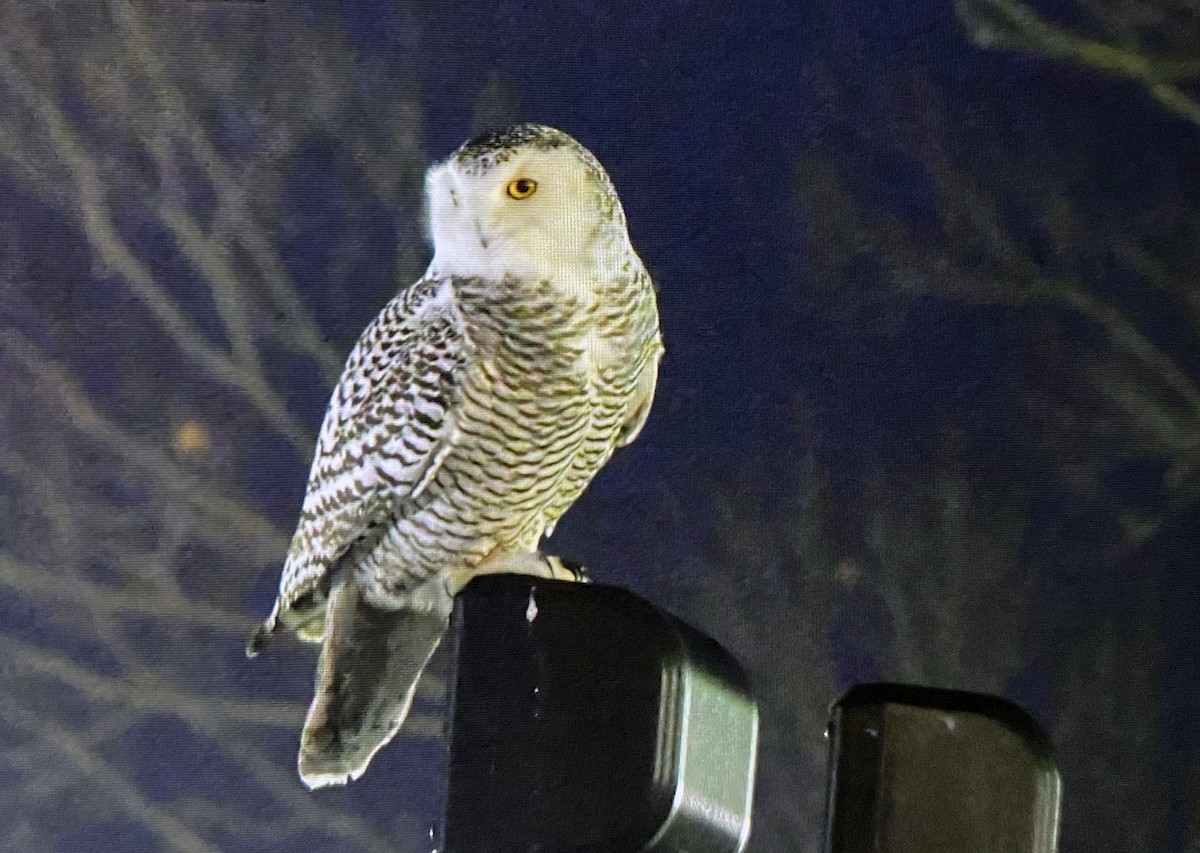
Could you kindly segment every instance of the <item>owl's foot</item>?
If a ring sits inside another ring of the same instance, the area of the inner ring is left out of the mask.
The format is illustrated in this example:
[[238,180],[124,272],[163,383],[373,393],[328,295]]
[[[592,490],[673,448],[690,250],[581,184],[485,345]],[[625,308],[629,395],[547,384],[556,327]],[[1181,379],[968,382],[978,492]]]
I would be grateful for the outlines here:
[[453,572],[447,585],[448,591],[455,596],[472,578],[479,575],[511,573],[551,579],[590,583],[590,577],[582,565],[573,561],[568,561],[556,556],[547,556],[540,552],[512,553],[497,549],[472,568]]
[[542,558],[551,565],[554,578],[582,583],[591,583],[591,577],[585,566],[577,562],[559,557],[542,555]]

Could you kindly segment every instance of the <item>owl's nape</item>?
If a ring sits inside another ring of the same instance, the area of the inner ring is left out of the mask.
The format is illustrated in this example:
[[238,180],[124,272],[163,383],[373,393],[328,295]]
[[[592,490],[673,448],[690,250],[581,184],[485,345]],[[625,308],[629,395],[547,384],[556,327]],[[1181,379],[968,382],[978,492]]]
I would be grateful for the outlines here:
[[384,611],[364,601],[351,573],[346,572],[335,582],[327,604],[326,629],[318,665],[314,695],[302,732],[298,768],[302,780],[309,789],[345,784],[359,777],[377,752],[397,734],[409,712],[420,676],[447,629],[449,608],[437,611],[407,609]]

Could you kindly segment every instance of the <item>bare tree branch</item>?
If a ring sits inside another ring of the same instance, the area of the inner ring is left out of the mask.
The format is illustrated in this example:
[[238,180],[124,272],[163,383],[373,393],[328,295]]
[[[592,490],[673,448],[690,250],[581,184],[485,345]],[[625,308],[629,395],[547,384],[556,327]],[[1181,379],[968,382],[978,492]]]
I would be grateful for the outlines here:
[[45,652],[35,646],[5,637],[0,637],[0,649],[23,669],[51,677],[95,701],[117,703],[137,710],[170,713],[187,720],[218,718],[228,722],[295,729],[302,723],[303,716],[298,707],[278,704],[226,699],[222,697],[190,695],[163,681],[128,678],[114,678],[98,676],[60,656]]
[[71,730],[42,715],[13,707],[11,702],[0,698],[0,717],[35,736],[51,751],[59,754],[69,761],[83,774],[94,782],[97,788],[129,814],[158,835],[165,849],[182,851],[180,853],[219,853],[219,848],[194,833],[166,810],[154,804],[110,764],[98,756],[93,749]]
[[[217,9],[188,3],[167,11],[118,0],[100,4],[69,1],[47,8],[0,1],[0,172],[55,217],[47,244],[92,262],[92,273],[65,279],[25,224],[7,222],[0,285],[0,432],[0,586],[6,606],[0,649],[12,689],[0,696],[6,818],[0,844],[25,849],[61,847],[60,834],[102,826],[113,813],[154,833],[163,849],[210,850],[239,838],[240,850],[312,838],[312,849],[416,850],[427,838],[410,806],[372,816],[404,831],[393,837],[343,800],[309,796],[297,781],[292,756],[272,755],[265,736],[299,732],[301,703],[273,703],[241,691],[241,648],[252,618],[242,611],[262,565],[278,566],[288,542],[260,496],[269,477],[302,477],[301,470],[246,470],[249,441],[290,448],[289,467],[311,453],[313,431],[290,408],[302,394],[323,399],[341,369],[340,344],[329,343],[292,281],[297,262],[284,248],[302,222],[285,195],[313,140],[345,157],[365,204],[412,214],[426,160],[419,141],[420,108],[411,91],[391,80],[386,91],[370,91],[363,66],[333,18],[270,9],[249,26],[226,27]],[[156,745],[134,740],[151,720],[186,727],[245,775],[227,788],[200,792],[167,778],[168,800],[138,777],[139,764]],[[348,233],[323,272],[331,276],[362,248],[358,233]],[[438,721],[418,714],[405,726],[408,737],[440,737]],[[317,365],[316,389],[291,387],[295,358],[305,376]],[[69,823],[56,814],[68,797],[79,806]],[[105,349],[102,369],[78,341]],[[382,295],[392,288],[391,276],[373,284]]]
[[17,331],[10,329],[0,334],[1,352],[8,352],[37,381],[38,387],[56,400],[63,408],[71,425],[90,437],[99,441],[119,455],[131,469],[153,478],[166,491],[191,504],[198,520],[209,519],[214,537],[232,530],[246,537],[244,543],[256,546],[246,556],[258,560],[263,552],[278,558],[286,546],[285,538],[278,529],[254,510],[238,503],[225,494],[215,491],[183,470],[164,454],[137,440],[101,413],[78,387],[64,369],[43,359],[32,344]]
[[973,40],[982,47],[1010,49],[1066,61],[1090,69],[1125,77],[1141,84],[1150,95],[1169,109],[1200,128],[1200,102],[1178,85],[1183,81],[1200,76],[1200,57],[1181,59],[1154,56],[1093,40],[1051,23],[1037,14],[1029,7],[1014,0],[956,0],[956,9]]
[[0,52],[0,76],[38,115],[55,150],[74,178],[79,221],[93,249],[109,268],[120,274],[132,291],[154,316],[171,339],[202,368],[242,392],[295,447],[301,456],[310,456],[313,444],[306,431],[293,418],[282,399],[253,365],[241,364],[208,341],[202,331],[184,315],[155,280],[149,268],[133,254],[119,235],[107,205],[103,181],[66,116],[44,92],[40,92],[6,55]]
[[[342,357],[328,345],[314,321],[309,317],[287,275],[282,261],[270,243],[253,213],[235,174],[211,142],[178,88],[173,85],[160,60],[160,53],[140,11],[131,3],[114,0],[108,4],[126,38],[124,42],[135,56],[151,82],[159,110],[172,116],[172,132],[182,136],[195,162],[201,165],[217,195],[220,211],[247,246],[251,258],[270,289],[271,296],[285,313],[287,322],[282,325],[292,339],[320,361],[327,381],[332,384],[340,373]],[[171,215],[176,218],[187,216],[176,204]],[[229,271],[223,270],[224,274],[211,280],[229,280]],[[195,252],[192,257],[206,257],[206,252]],[[187,232],[194,238],[194,224]]]

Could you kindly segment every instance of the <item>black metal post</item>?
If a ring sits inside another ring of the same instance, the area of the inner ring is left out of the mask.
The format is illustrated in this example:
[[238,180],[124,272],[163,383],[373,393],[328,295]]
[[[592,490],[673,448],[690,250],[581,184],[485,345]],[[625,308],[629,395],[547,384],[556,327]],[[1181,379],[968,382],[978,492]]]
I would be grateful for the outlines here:
[[639,851],[733,853],[744,848],[749,831],[758,719],[746,676],[730,656],[713,641],[627,591],[618,588],[502,575],[477,578],[459,596],[452,626],[455,668],[452,678],[450,773],[444,844],[445,853],[631,853]]

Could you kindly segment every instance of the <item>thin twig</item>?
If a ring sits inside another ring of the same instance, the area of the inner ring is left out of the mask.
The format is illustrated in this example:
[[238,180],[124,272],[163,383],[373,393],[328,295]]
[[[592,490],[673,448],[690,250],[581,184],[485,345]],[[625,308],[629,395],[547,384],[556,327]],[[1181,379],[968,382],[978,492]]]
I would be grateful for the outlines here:
[[[1156,57],[1090,39],[1047,21],[1027,6],[1013,0],[959,0],[957,8],[973,39],[982,47],[1001,47],[1071,62],[1080,66],[1125,77],[1138,82],[1165,107],[1200,127],[1200,102],[1179,87],[1178,83],[1200,75],[1200,59],[1176,59]],[[988,17],[989,13],[1009,28],[1007,33],[998,32]]]
[[38,738],[50,752],[59,754],[96,783],[96,790],[117,803],[125,812],[159,837],[165,849],[176,850],[182,853],[219,853],[219,848],[199,836],[167,810],[149,800],[125,776],[120,770],[99,756],[96,751],[72,730],[60,725],[47,715],[12,707],[11,701],[0,696],[0,718]]
[[211,535],[227,537],[233,531],[245,537],[243,544],[256,546],[245,555],[246,559],[257,560],[269,555],[277,560],[286,546],[286,540],[278,529],[258,512],[213,489],[184,470],[162,452],[138,440],[98,410],[66,369],[45,359],[37,348],[20,332],[11,328],[0,332],[0,344],[36,379],[42,395],[56,400],[64,409],[69,422],[82,433],[99,441],[121,457],[129,468],[153,479],[159,486],[192,506],[201,525],[208,525]]
[[12,667],[18,671],[25,669],[51,677],[95,702],[116,703],[144,711],[168,713],[187,720],[212,717],[238,723],[291,729],[299,726],[303,718],[300,708],[293,705],[228,699],[223,697],[193,695],[181,691],[175,686],[162,683],[144,683],[134,679],[96,675],[68,659],[7,636],[0,635],[0,647]]
[[311,455],[313,443],[308,431],[298,424],[279,395],[261,374],[237,362],[208,340],[202,331],[181,313],[178,307],[158,284],[148,266],[136,257],[119,235],[106,201],[106,191],[99,172],[66,116],[54,100],[41,91],[0,50],[0,73],[27,105],[37,114],[56,152],[75,180],[77,216],[92,248],[108,267],[120,274],[130,290],[155,318],[168,337],[200,367],[239,391],[256,406],[266,420],[294,445],[299,455],[306,458]]
[[108,4],[125,36],[124,43],[137,59],[151,83],[159,108],[172,116],[172,130],[183,137],[195,161],[204,172],[217,196],[219,213],[229,216],[239,237],[274,299],[286,317],[285,327],[289,336],[317,359],[321,366],[327,383],[332,384],[340,374],[342,359],[324,338],[315,322],[310,318],[286,272],[286,268],[252,212],[243,187],[232,170],[211,142],[178,88],[173,85],[161,62],[151,34],[141,14],[133,4],[115,0]]

